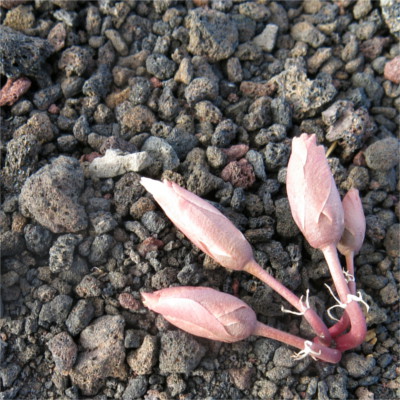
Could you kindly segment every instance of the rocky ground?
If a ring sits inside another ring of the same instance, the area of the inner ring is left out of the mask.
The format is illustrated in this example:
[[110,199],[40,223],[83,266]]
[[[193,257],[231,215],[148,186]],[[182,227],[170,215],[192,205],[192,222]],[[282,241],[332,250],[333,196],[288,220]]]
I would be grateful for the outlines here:
[[[1,148],[2,153],[0,231],[2,258],[0,341],[0,390],[2,399],[265,399],[394,399],[400,397],[399,369],[399,234],[398,179],[400,87],[400,4],[396,0],[272,1],[217,0],[153,1],[0,0]],[[297,316],[281,313],[281,298],[245,273],[226,271],[195,248],[177,231],[139,182],[140,176],[171,179],[215,204],[241,229],[252,244],[258,262],[299,295],[310,289],[312,303],[329,324],[333,324],[324,310],[335,303],[323,285],[332,282],[321,254],[305,243],[290,215],[284,179],[293,136],[303,132],[314,133],[326,148],[337,142],[329,161],[342,196],[352,186],[360,190],[367,221],[366,241],[356,259],[357,285],[369,306],[367,339],[363,345],[345,354],[339,365],[330,365],[307,358],[295,362],[292,349],[271,340],[254,337],[235,344],[214,343],[176,330],[161,317],[143,308],[139,293],[177,285],[209,286],[238,296],[253,307],[261,321],[304,337],[313,337],[308,325]]]

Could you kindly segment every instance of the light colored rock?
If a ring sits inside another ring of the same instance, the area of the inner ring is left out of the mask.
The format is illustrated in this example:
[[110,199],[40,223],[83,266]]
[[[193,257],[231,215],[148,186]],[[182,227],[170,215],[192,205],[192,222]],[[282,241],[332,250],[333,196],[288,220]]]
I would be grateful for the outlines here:
[[267,24],[262,33],[257,36],[253,39],[253,42],[257,45],[263,50],[267,52],[271,52],[274,48],[279,28],[277,25],[273,24]]
[[108,149],[103,157],[98,157],[93,160],[89,167],[89,173],[92,178],[110,178],[125,174],[127,172],[137,172],[149,167],[153,160],[147,152],[141,152],[128,154],[116,149]]

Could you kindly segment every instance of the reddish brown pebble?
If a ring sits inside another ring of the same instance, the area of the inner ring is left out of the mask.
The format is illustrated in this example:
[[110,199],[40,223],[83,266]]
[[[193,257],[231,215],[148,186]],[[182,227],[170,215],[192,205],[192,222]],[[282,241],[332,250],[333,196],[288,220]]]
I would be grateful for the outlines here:
[[99,157],[103,157],[102,156],[100,153],[96,152],[92,152],[92,153],[82,155],[80,158],[80,162],[92,162],[95,158]]
[[119,303],[122,307],[131,311],[136,311],[140,309],[141,305],[140,301],[136,300],[133,296],[132,294],[124,292],[119,295],[118,298]]
[[193,0],[193,4],[198,7],[203,7],[208,6],[209,0]]
[[270,96],[275,92],[277,88],[277,84],[273,82],[257,82],[245,81],[240,84],[240,90],[242,94],[249,97],[253,97]]
[[59,114],[60,110],[58,106],[54,104],[51,104],[48,109],[48,112],[52,114]]
[[31,81],[28,78],[22,77],[15,80],[9,78],[6,83],[0,91],[0,106],[4,106],[6,105],[11,106],[19,100],[22,95],[26,93],[29,89],[31,85]]
[[353,160],[353,164],[357,166],[366,166],[365,155],[364,156],[364,151],[360,151],[354,156]]
[[236,161],[236,160],[241,158],[248,152],[249,148],[249,146],[244,144],[237,144],[239,145],[234,145],[226,149],[222,149],[222,150],[226,155],[228,159],[228,162],[232,161]]
[[253,168],[251,164],[245,159],[240,159],[242,160],[230,162],[221,172],[221,178],[225,181],[231,182],[234,187],[248,188],[254,184],[255,180],[255,176]]
[[162,87],[162,83],[158,78],[154,77],[150,78],[150,81],[154,89],[155,88],[160,88]]
[[164,243],[160,240],[153,237],[148,237],[142,242],[138,245],[137,250],[138,251],[140,255],[144,257],[147,253],[151,251],[155,251],[164,246]]
[[384,68],[384,77],[389,80],[396,84],[400,84],[400,56],[397,56],[392,60],[387,63],[386,64]]

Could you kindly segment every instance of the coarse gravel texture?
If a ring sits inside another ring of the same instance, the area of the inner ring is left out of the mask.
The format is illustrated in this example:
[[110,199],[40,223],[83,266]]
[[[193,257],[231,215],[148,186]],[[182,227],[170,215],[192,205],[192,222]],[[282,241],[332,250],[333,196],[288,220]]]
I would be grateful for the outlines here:
[[[0,66],[2,107],[0,112],[1,184],[0,238],[2,256],[0,318],[0,399],[181,399],[400,399],[399,365],[399,246],[400,4],[395,0],[315,0],[269,1],[222,0],[92,1],[66,0],[1,0],[0,5]],[[286,168],[293,138],[303,132],[316,134],[319,142],[327,148],[337,141],[329,162],[342,197],[350,187],[359,188],[367,221],[366,239],[359,255],[355,257],[357,286],[371,310],[366,315],[368,330],[366,342],[345,354],[338,366],[307,359],[295,361],[292,348],[258,336],[233,344],[216,343],[181,332],[142,305],[139,293],[179,285],[208,286],[237,296],[252,306],[263,323],[312,339],[310,327],[297,316],[282,313],[279,295],[244,273],[227,271],[196,249],[171,223],[139,182],[141,176],[172,180],[210,201],[231,219],[252,244],[257,261],[300,296],[309,288],[311,303],[330,326],[333,322],[324,310],[335,303],[323,284],[332,282],[321,254],[306,243],[292,220],[285,189]]]

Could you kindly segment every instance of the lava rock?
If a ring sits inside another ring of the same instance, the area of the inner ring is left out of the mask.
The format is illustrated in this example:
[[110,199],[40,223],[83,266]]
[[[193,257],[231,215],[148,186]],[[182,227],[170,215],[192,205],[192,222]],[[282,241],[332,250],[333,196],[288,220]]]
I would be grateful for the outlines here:
[[148,385],[148,380],[146,376],[141,375],[137,377],[130,379],[122,396],[122,400],[128,400],[142,398],[147,391]]
[[135,374],[140,375],[144,375],[151,374],[153,367],[157,361],[157,353],[158,349],[157,342],[157,338],[150,335],[146,335],[140,348],[129,353],[127,357],[127,362],[130,367]]
[[74,336],[78,335],[81,331],[87,327],[92,319],[93,319],[95,310],[93,305],[91,301],[82,299],[83,300],[79,300],[70,313],[65,323],[68,330],[71,335]]
[[174,76],[176,68],[176,64],[166,56],[162,54],[150,54],[146,61],[146,68],[148,73],[152,75],[161,80],[172,78]]
[[50,43],[46,40],[25,35],[1,24],[0,29],[0,35],[2,39],[0,42],[0,73],[8,78],[17,78],[22,75],[35,78],[42,87],[49,83],[50,79],[46,71],[43,67],[44,61],[52,54],[53,49]]
[[55,336],[48,342],[48,346],[51,353],[56,366],[56,370],[63,374],[67,374],[66,370],[67,371],[71,369],[75,363],[77,356],[78,349],[75,343],[71,337],[67,332],[61,332]]
[[108,66],[104,64],[101,64],[97,72],[96,72],[84,83],[82,91],[84,95],[89,96],[97,96],[103,99],[107,95],[110,86],[112,82],[112,75],[110,71]]
[[1,257],[8,257],[17,255],[22,253],[25,247],[25,243],[23,235],[17,232],[11,231],[7,231],[0,234]]
[[19,200],[21,212],[24,216],[29,217],[31,216],[42,225],[54,233],[71,232],[79,231],[86,228],[88,224],[87,216],[84,209],[78,202],[78,198],[84,186],[84,181],[83,172],[78,161],[72,158],[61,156],[54,160],[51,164],[42,168],[28,179],[23,186]]
[[69,313],[72,306],[73,300],[70,296],[66,295],[59,295],[49,302],[44,304],[41,309],[39,316],[39,325],[47,328],[51,324],[62,325],[66,319]]
[[185,97],[188,103],[192,105],[202,100],[215,100],[218,95],[218,90],[219,92],[218,86],[215,82],[207,77],[200,77],[191,81],[189,85],[185,88]]
[[50,249],[49,256],[49,268],[53,273],[57,273],[64,269],[67,270],[71,268],[73,262],[75,247],[81,242],[82,238],[72,234],[65,235],[59,236]]
[[400,149],[400,142],[395,138],[386,138],[376,142],[372,144],[366,149],[365,154],[365,159],[367,164],[369,168],[376,170],[384,170],[386,171],[392,168],[398,164],[398,157]]
[[108,315],[99,318],[81,332],[80,339],[80,344],[84,350],[78,354],[76,364],[70,372],[70,377],[73,384],[78,386],[82,393],[87,396],[94,396],[102,386],[106,378],[110,377],[123,380],[127,378],[127,370],[124,362],[125,358],[125,352],[123,344],[123,337],[125,322],[121,316],[112,316]]
[[235,24],[231,21],[229,17],[223,13],[215,10],[211,10],[200,8],[190,11],[186,21],[186,25],[189,30],[189,43],[187,47],[188,51],[196,55],[204,55],[212,62],[220,61],[229,58],[234,52],[238,44],[238,31]]
[[206,348],[198,343],[193,337],[184,332],[179,330],[180,331],[169,331],[163,334],[161,338],[161,345],[159,363],[160,373],[163,375],[167,375],[171,373],[180,373],[187,374],[197,367],[206,352]]

